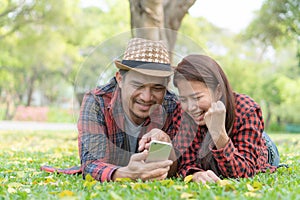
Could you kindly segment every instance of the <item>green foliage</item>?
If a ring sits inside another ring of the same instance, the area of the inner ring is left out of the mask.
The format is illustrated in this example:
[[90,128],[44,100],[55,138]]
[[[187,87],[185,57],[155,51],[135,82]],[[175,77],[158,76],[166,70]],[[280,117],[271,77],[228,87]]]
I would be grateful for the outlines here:
[[75,114],[72,109],[66,109],[54,107],[50,107],[48,112],[47,115],[47,122],[51,122],[66,123],[76,123],[77,120],[75,116],[74,116]]
[[262,7],[258,13],[256,18],[249,26],[245,32],[248,37],[246,38],[250,38],[254,37],[257,38],[264,43],[275,46],[279,44],[282,40],[285,42],[288,40],[296,40],[300,33],[300,23],[299,18],[300,20],[300,15],[299,10],[300,4],[298,0],[268,0],[264,2]]
[[[111,75],[114,71],[107,67],[116,54],[108,51],[118,50],[118,56],[122,49],[118,47],[120,43],[112,44],[107,48],[101,49],[101,54],[95,54],[96,59],[88,59],[93,62],[87,62],[84,68],[80,68],[81,64],[90,55],[90,51],[103,41],[112,36],[112,32],[118,33],[124,31],[130,31],[129,14],[129,9],[124,9],[125,7],[129,8],[129,3],[125,1],[106,1],[107,7],[105,11],[97,7],[83,8],[79,6],[79,1],[68,0],[64,0],[59,3],[52,0],[48,1],[43,0],[39,1],[0,1],[1,6],[0,13],[0,44],[1,48],[0,67],[0,97],[12,96],[11,103],[17,106],[21,104],[31,105],[32,93],[38,91],[41,96],[49,100],[49,104],[58,103],[59,96],[59,92],[63,92],[69,88],[77,86],[84,89],[78,90],[81,92],[97,85],[97,80],[99,73],[95,78],[95,71],[99,72],[106,71]],[[72,98],[73,94],[65,93],[66,98]],[[77,81],[81,78],[80,83]],[[106,60],[110,61],[103,63]]]
[[28,131],[0,131],[0,161],[2,164],[0,167],[0,199],[167,199],[252,199],[256,198],[263,199],[299,199],[300,169],[299,158],[300,160],[300,135],[274,134],[270,135],[278,146],[281,157],[281,162],[289,164],[290,168],[280,168],[274,174],[265,173],[261,173],[252,178],[244,179],[226,179],[216,183],[211,183],[204,185],[177,178],[155,181],[145,182],[139,181],[133,182],[127,179],[121,179],[116,182],[109,182],[99,183],[88,176],[84,181],[81,176],[76,176],[44,172],[39,169],[41,165],[48,165],[65,168],[79,164],[77,144],[77,133],[73,132],[41,131],[36,132]]
[[[116,70],[111,60],[121,57],[128,40],[131,36],[130,29],[130,17],[129,2],[121,0],[101,0],[101,7],[81,7],[79,0],[63,0],[58,3],[54,0],[27,1],[17,0],[0,0],[0,45],[1,49],[0,64],[0,101],[11,104],[10,116],[18,105],[29,104],[33,93],[38,91],[50,106],[60,105],[65,101],[62,96],[71,99],[74,95],[69,89],[75,87],[75,92],[82,93],[100,84],[106,83]],[[273,127],[282,127],[286,123],[300,123],[298,114],[299,110],[299,91],[297,87],[300,74],[299,59],[295,56],[295,52],[299,52],[299,1],[295,0],[267,0],[257,13],[257,17],[240,37],[214,26],[203,18],[194,18],[189,15],[185,16],[178,34],[174,57],[174,66],[184,56],[191,53],[204,53],[216,59],[225,71],[235,91],[248,94],[262,105],[265,117]],[[51,121],[59,118],[53,117]],[[5,109],[0,113],[6,113]]]

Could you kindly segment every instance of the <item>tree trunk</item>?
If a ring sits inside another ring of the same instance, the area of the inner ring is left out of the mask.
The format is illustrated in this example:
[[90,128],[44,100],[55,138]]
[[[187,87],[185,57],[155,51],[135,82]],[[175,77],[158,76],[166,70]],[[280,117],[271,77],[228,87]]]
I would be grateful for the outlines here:
[[34,89],[34,84],[36,80],[36,76],[35,74],[37,73],[34,73],[30,78],[28,86],[27,101],[26,106],[31,106],[31,102]]
[[129,0],[130,4],[131,18],[131,28],[133,37],[139,37],[154,40],[163,40],[167,45],[170,52],[174,49],[177,37],[177,32],[179,29],[183,18],[187,13],[189,8],[194,4],[196,0],[138,0]]
[[265,122],[265,130],[268,129],[269,125],[270,125],[271,117],[272,113],[271,115],[271,110],[270,103],[266,102],[266,108],[267,114]]
[[6,107],[5,111],[4,120],[11,120],[12,118],[11,110],[13,103],[13,99],[11,98],[11,94],[9,93],[7,93],[5,103],[6,101]]
[[7,93],[5,100],[6,107],[5,109],[4,120],[12,120],[15,114],[16,110],[16,105],[19,101],[19,100],[18,96],[8,92]]

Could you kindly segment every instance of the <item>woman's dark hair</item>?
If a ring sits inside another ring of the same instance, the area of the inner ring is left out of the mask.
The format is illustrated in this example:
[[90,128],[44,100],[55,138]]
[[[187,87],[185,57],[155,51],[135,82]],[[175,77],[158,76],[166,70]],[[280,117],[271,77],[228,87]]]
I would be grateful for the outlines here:
[[176,88],[179,80],[194,81],[198,81],[203,83],[209,88],[214,91],[218,85],[220,85],[222,94],[221,101],[225,104],[226,110],[226,118],[225,127],[228,134],[233,125],[235,117],[234,102],[234,98],[232,89],[226,76],[224,72],[221,68],[216,61],[209,57],[204,55],[189,55],[180,62],[175,70],[173,83]]
[[[220,84],[222,95],[221,100],[224,104],[226,108],[226,116],[225,127],[227,132],[230,137],[235,118],[235,106],[234,95],[232,89],[226,76],[224,72],[216,61],[209,57],[204,55],[189,55],[180,62],[175,70],[173,82],[174,86],[177,87],[179,81],[183,80],[188,81],[198,81],[203,83],[214,92],[216,88]],[[199,157],[203,157],[202,158],[206,156],[205,162],[210,165],[206,168],[215,168],[210,161],[213,161],[211,153],[209,151],[209,147],[214,146],[213,142],[209,134],[207,134],[205,139],[204,139],[200,154],[205,154]],[[218,170],[212,170],[217,173]]]

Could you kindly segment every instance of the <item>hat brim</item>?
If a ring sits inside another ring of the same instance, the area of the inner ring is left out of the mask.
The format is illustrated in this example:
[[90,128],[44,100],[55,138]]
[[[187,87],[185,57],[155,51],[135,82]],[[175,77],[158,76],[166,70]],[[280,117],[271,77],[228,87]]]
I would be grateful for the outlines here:
[[136,71],[136,72],[150,76],[161,77],[168,77],[170,76],[175,72],[171,69],[170,71],[158,70],[146,69],[140,68],[136,68],[125,65],[118,60],[115,60],[114,62],[117,68],[125,70],[129,70]]

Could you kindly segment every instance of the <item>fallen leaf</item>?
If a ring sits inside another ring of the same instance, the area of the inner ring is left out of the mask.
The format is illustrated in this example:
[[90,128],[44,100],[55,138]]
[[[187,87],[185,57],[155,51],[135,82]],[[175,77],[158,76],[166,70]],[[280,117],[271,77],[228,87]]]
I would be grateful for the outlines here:
[[188,186],[187,185],[181,186],[183,185],[174,185],[173,188],[177,190],[182,190],[188,188]]
[[195,195],[191,193],[187,193],[185,192],[181,194],[180,198],[184,199],[188,199],[193,197]]
[[246,184],[248,191],[252,192],[256,190],[249,184]]
[[132,182],[132,179],[128,178],[116,178],[116,180],[114,181],[119,182]]
[[75,194],[71,191],[69,190],[65,190],[61,192],[57,195],[62,198],[63,197],[75,196],[73,195]]
[[184,183],[189,183],[191,180],[192,182],[193,176],[194,175],[189,175],[184,178]]
[[220,185],[220,186],[225,188],[225,191],[231,190],[235,190],[235,186],[234,186],[232,181],[228,180],[220,180],[216,182],[218,183],[216,184]]
[[263,187],[262,183],[261,183],[257,181],[253,181],[255,182],[251,185],[257,190],[263,189],[261,188]]
[[88,173],[85,177],[85,181],[90,182],[94,181],[94,178],[89,174]]
[[217,181],[217,184],[221,186],[226,186],[232,184],[232,182],[228,180],[221,180]]
[[9,187],[8,189],[8,193],[16,193],[17,191],[13,188]]
[[205,184],[204,187],[208,189],[211,189],[209,185]]
[[25,176],[25,175],[24,171],[18,171],[17,173],[17,177],[22,178],[26,177]]
[[16,182],[12,182],[8,184],[8,187],[12,188],[16,188],[17,189],[23,186],[21,183]]
[[170,179],[167,179],[160,181],[163,186],[169,187],[173,185],[174,185],[174,181]]
[[259,198],[262,196],[260,194],[252,192],[246,192],[245,194],[246,196],[251,197]]
[[136,190],[139,189],[144,189],[151,190],[151,188],[148,184],[144,183],[135,183],[131,185],[132,189]]
[[87,174],[85,177],[85,182],[84,180],[83,186],[89,188],[89,189],[94,186],[97,182],[90,174]]

